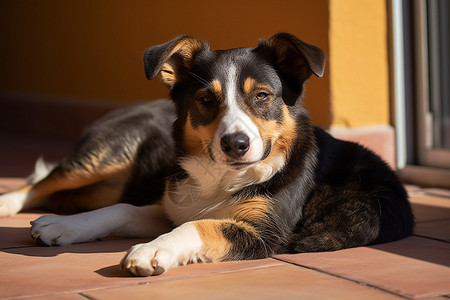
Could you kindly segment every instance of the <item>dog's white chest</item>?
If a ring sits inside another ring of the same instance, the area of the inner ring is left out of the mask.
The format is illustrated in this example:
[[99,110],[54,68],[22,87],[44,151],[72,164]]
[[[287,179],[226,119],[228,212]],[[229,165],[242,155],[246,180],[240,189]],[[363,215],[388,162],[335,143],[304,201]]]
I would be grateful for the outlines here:
[[[209,158],[199,157],[193,157],[183,161],[181,165],[187,172],[190,176],[175,183],[173,182],[167,187],[163,200],[163,204],[167,214],[174,224],[179,225],[194,220],[212,218],[217,219],[230,218],[234,207],[239,204],[239,200],[233,196],[236,192],[249,185],[265,181],[272,176],[280,166],[284,164],[284,159],[281,159],[281,163],[273,165],[272,164],[258,163],[254,167],[243,170],[239,170],[227,169],[212,162]],[[278,163],[278,159],[273,160]]]
[[230,217],[233,206],[232,193],[228,192],[218,192],[211,194],[206,193],[201,188],[201,186],[194,184],[192,179],[190,178],[176,183],[176,187],[167,188],[163,200],[163,205],[168,216],[173,223],[178,226],[186,222],[201,219],[222,219]]

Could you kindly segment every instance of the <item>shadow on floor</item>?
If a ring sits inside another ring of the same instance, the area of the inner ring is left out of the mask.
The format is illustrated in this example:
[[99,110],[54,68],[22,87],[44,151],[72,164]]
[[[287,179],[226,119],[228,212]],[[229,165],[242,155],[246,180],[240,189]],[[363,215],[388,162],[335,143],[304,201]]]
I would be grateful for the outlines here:
[[146,239],[108,238],[104,240],[93,242],[76,244],[68,246],[50,246],[52,247],[38,245],[30,238],[30,228],[0,227],[0,236],[6,236],[15,237],[13,243],[7,243],[3,242],[0,245],[0,251],[2,252],[19,255],[37,257],[54,257],[66,253],[76,253],[80,254],[97,253],[111,253],[124,252],[136,244],[150,241],[152,239]]
[[370,248],[398,255],[445,266],[450,267],[450,244],[443,242],[421,237],[410,237],[400,241],[372,246]]

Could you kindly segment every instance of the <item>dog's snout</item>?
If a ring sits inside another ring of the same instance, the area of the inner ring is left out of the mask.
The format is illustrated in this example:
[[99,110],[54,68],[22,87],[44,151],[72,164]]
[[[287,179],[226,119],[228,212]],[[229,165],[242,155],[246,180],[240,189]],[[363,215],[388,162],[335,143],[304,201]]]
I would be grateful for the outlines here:
[[229,157],[235,159],[242,157],[250,148],[250,140],[248,136],[241,132],[230,134],[224,135],[221,139],[221,148],[224,153]]

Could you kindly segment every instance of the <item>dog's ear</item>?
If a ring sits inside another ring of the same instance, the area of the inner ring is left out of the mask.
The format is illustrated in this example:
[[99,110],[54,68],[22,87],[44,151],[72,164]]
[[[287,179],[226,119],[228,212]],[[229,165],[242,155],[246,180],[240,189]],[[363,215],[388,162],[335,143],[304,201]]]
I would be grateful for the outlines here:
[[144,66],[147,79],[152,79],[160,73],[163,82],[171,89],[177,81],[181,80],[184,76],[184,71],[189,69],[194,56],[198,53],[205,50],[209,50],[208,44],[189,36],[180,36],[164,44],[158,45],[147,49],[144,54]]
[[323,76],[325,65],[325,56],[322,50],[312,45],[306,43],[300,40],[296,37],[287,33],[279,33],[266,40],[261,40],[255,51],[269,57],[277,70],[285,81],[284,84],[288,84],[290,92],[286,100],[291,106],[302,93],[303,89],[303,83],[313,74],[319,77]]

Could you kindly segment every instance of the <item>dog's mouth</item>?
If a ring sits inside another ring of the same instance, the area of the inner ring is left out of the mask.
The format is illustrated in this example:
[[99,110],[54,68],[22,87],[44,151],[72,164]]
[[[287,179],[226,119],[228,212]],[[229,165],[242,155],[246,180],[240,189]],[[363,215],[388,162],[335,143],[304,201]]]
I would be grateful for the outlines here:
[[253,165],[259,162],[259,161],[252,162],[240,161],[231,161],[226,163],[232,168],[238,170],[244,169]]

